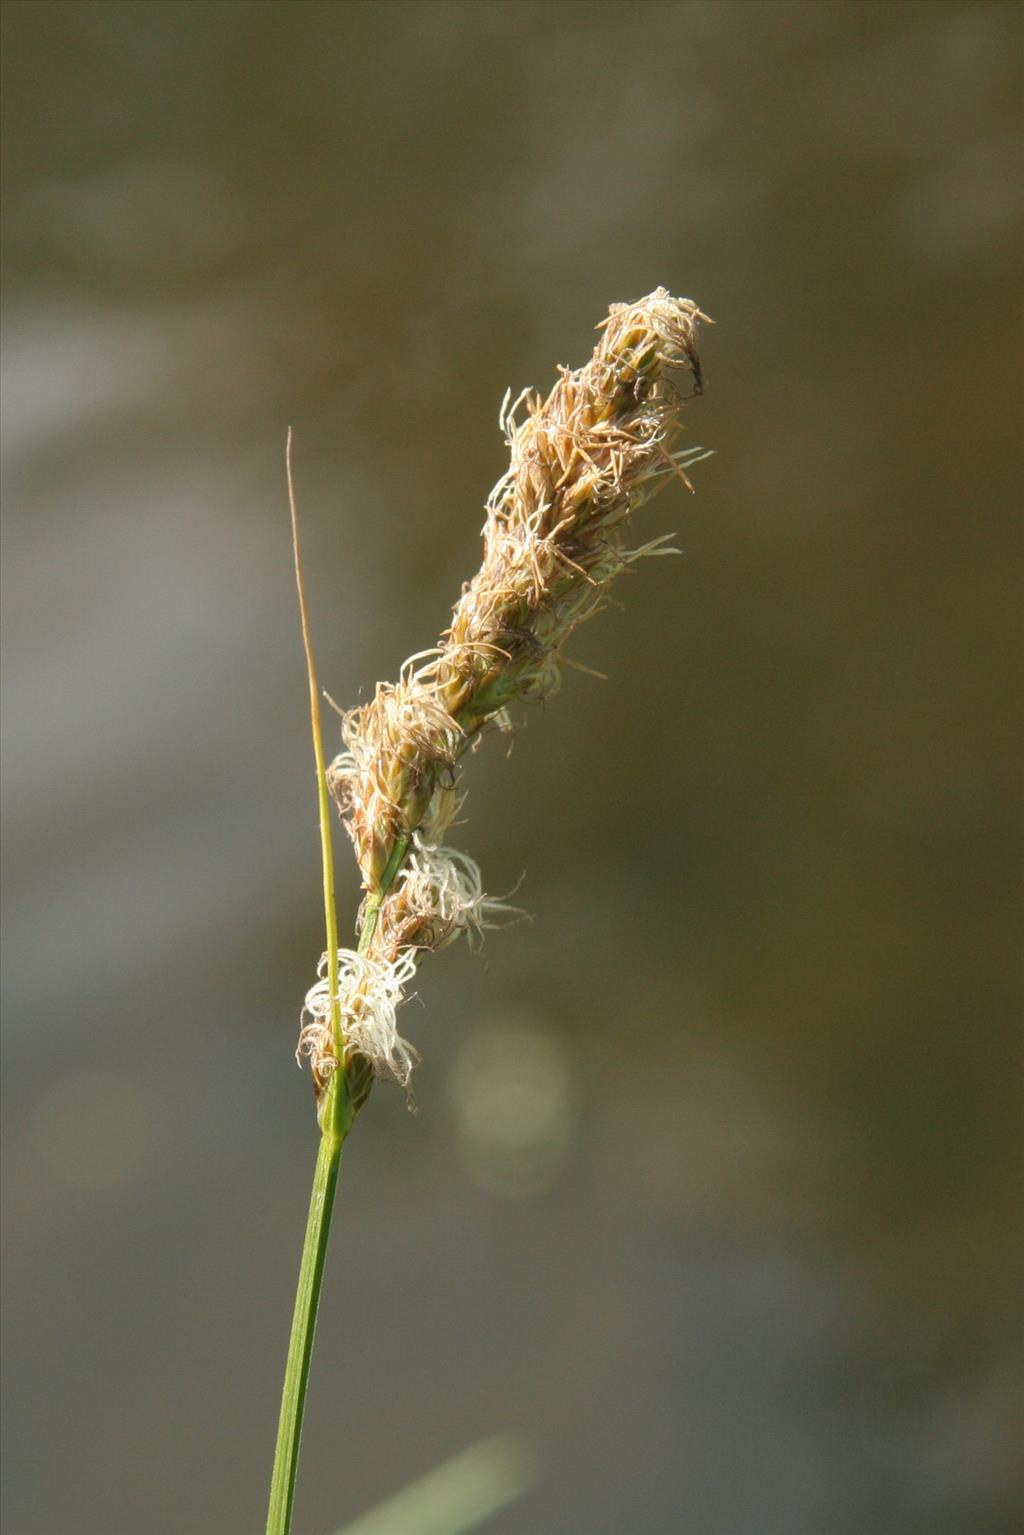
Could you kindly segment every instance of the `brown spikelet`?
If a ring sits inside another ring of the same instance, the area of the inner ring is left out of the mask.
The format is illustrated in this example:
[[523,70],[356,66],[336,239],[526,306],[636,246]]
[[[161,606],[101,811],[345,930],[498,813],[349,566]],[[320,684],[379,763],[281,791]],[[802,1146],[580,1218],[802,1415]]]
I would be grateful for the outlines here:
[[[374,987],[408,959],[408,949],[435,946],[460,928],[486,926],[487,903],[472,861],[439,845],[456,809],[455,777],[460,758],[486,725],[516,700],[548,697],[559,683],[561,648],[576,626],[600,608],[611,580],[639,556],[657,552],[661,541],[630,550],[623,539],[628,516],[672,473],[680,474],[700,453],[672,454],[682,401],[675,379],[688,371],[696,394],[704,384],[695,340],[699,321],[707,319],[693,302],[660,289],[633,304],[612,306],[593,356],[579,371],[563,370],[546,400],[528,391],[502,408],[501,422],[510,451],[510,466],[487,500],[481,569],[465,587],[436,649],[406,662],[397,683],[380,683],[371,702],[346,714],[341,727],[346,750],[329,768],[329,783],[352,839],[366,892],[359,994],[349,1001],[352,1037],[360,1038],[359,1008],[372,1010]],[[394,1047],[392,1004],[387,1045],[381,1045],[377,1069],[407,1082],[412,1054]],[[319,1052],[309,1040],[315,1070]]]

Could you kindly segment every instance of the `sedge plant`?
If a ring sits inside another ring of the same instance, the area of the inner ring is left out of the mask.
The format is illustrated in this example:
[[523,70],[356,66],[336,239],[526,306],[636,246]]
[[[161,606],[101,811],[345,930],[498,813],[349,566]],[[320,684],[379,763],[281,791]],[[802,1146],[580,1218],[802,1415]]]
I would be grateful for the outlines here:
[[[372,700],[342,717],[343,752],[328,765],[323,748],[318,684],[303,582],[289,443],[288,480],[300,615],[305,648],[319,804],[326,940],[317,980],[305,998],[297,1054],[309,1062],[316,1093],[320,1138],[287,1359],[266,1535],[289,1535],[300,1438],[316,1318],[342,1146],[376,1079],[391,1080],[408,1090],[418,1054],[397,1028],[399,1007],[422,958],[463,934],[475,942],[510,909],[485,893],[478,867],[468,855],[447,845],[446,835],[459,808],[459,765],[488,727],[511,728],[510,710],[518,703],[549,698],[559,686],[564,644],[579,624],[603,608],[611,582],[643,557],[671,552],[661,538],[630,548],[626,535],[632,513],[674,474],[691,488],[686,470],[706,454],[700,448],[677,449],[686,374],[696,395],[704,386],[696,339],[699,322],[707,320],[695,303],[659,289],[634,303],[612,305],[591,358],[580,370],[564,369],[546,398],[529,391],[503,401],[499,421],[510,451],[510,465],[487,499],[481,568],[462,589],[449,625],[435,646],[406,660],[396,682],[378,683]],[[364,888],[353,948],[338,945],[331,835],[332,800],[351,839]]]

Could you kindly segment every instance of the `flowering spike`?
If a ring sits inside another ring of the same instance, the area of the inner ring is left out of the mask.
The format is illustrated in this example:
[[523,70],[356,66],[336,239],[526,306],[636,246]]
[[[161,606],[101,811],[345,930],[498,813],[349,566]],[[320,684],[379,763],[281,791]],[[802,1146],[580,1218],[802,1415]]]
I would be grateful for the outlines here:
[[[684,478],[703,450],[671,451],[683,402],[673,377],[688,370],[695,395],[704,389],[696,339],[701,310],[661,288],[633,304],[612,305],[591,360],[576,372],[564,368],[546,400],[529,390],[502,401],[499,420],[510,450],[510,464],[487,500],[481,569],[463,590],[438,646],[405,662],[396,683],[378,683],[373,700],[343,716],[344,751],[328,769],[329,784],[353,842],[365,889],[363,952],[339,951],[340,998],[347,1052],[368,1058],[376,1073],[408,1085],[415,1054],[396,1032],[395,1012],[421,949],[436,948],[462,930],[476,939],[506,907],[485,897],[477,866],[440,841],[457,810],[456,778],[460,759],[490,721],[507,728],[506,708],[515,701],[548,698],[559,686],[563,644],[578,625],[603,607],[609,583],[639,557],[668,552],[660,539],[631,550],[623,538],[628,517],[673,474]],[[334,1068],[329,1027],[330,1001],[323,976],[308,995],[300,1044],[321,1084]]]

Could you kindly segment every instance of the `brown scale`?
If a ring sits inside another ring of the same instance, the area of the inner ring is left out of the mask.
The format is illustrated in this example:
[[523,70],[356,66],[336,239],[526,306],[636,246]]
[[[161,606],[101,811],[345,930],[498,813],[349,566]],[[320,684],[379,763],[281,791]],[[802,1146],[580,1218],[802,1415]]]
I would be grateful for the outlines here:
[[[464,588],[435,660],[397,685],[379,685],[374,701],[346,717],[345,740],[358,748],[356,770],[333,764],[330,784],[354,842],[366,890],[377,892],[400,841],[422,824],[440,782],[498,709],[543,687],[546,671],[572,629],[601,605],[601,589],[627,561],[620,534],[631,509],[653,489],[652,470],[671,465],[665,445],[677,427],[680,397],[666,375],[682,367],[690,370],[695,394],[704,387],[696,346],[698,307],[661,289],[635,304],[613,306],[592,360],[576,372],[564,370],[546,400],[527,398],[525,420],[508,424],[514,472],[497,486],[488,505],[482,569]],[[421,916],[403,918],[397,908],[379,928],[379,940],[391,946],[438,939]]]

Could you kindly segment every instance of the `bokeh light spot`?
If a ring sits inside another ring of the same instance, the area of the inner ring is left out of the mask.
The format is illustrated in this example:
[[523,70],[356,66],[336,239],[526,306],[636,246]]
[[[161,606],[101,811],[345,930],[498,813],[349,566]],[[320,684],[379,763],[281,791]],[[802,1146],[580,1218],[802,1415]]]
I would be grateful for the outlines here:
[[456,1058],[451,1085],[453,1108],[461,1156],[471,1179],[490,1191],[516,1196],[538,1193],[552,1182],[570,1144],[574,1120],[568,1060],[563,1045],[533,1019],[506,1015],[477,1026]]

